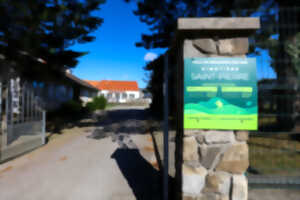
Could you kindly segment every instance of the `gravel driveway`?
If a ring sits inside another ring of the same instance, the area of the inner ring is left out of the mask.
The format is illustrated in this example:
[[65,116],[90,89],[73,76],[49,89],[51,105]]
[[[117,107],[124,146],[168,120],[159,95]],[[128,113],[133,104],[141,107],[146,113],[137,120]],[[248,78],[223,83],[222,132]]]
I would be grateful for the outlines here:
[[[91,200],[155,200],[160,199],[161,185],[160,186],[161,175],[158,170],[151,137],[148,133],[149,128],[149,113],[142,107],[116,107],[107,111],[106,116],[100,118],[99,126],[93,128],[77,127],[68,130],[62,135],[51,141],[46,145],[32,152],[0,165],[0,200],[14,200],[18,199],[27,200],[80,200],[84,199]],[[300,190],[266,189],[249,189],[249,200],[300,200]],[[160,127],[153,120],[151,126]]]
[[80,200],[84,199],[89,200],[146,200],[159,199],[160,187],[159,182],[160,178],[160,174],[156,167],[156,163],[151,136],[146,133],[147,128],[146,124],[147,112],[141,107],[115,108],[107,112],[107,116],[101,119],[99,125],[92,131],[85,132],[82,128],[77,127],[51,141],[46,145],[32,152],[0,165],[0,200],[14,200],[18,199],[27,200]]

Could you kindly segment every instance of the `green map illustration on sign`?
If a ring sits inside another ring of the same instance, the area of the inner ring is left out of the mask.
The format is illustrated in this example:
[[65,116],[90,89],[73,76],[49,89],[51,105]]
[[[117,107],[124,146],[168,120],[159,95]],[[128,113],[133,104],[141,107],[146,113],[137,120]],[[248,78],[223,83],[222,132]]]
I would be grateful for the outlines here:
[[189,129],[212,129],[235,130],[257,130],[258,122],[257,90],[256,69],[256,58],[184,58],[184,128]]

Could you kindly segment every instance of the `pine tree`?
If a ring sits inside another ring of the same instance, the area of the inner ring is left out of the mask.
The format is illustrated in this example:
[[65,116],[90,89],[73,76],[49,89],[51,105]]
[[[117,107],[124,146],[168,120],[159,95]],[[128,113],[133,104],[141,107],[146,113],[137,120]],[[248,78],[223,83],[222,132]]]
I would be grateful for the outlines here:
[[64,71],[69,68],[75,67],[78,61],[78,57],[86,54],[86,52],[80,52],[69,50],[71,46],[77,43],[91,42],[95,37],[89,34],[97,29],[102,24],[103,19],[93,15],[93,12],[99,10],[99,6],[105,2],[105,0],[87,0],[83,1],[79,0],[29,0],[25,1],[21,0],[0,0],[0,11],[2,19],[0,21],[0,54],[5,57],[5,66],[2,61],[1,69],[7,67],[7,64],[24,77],[35,79],[39,78],[44,80],[51,77],[56,78]]
[[[136,42],[136,46],[143,47],[147,49],[158,48],[168,48],[171,44],[177,28],[177,19],[180,17],[235,17],[260,16],[262,27],[255,35],[254,40],[251,40],[250,52],[256,54],[260,53],[257,47],[267,50],[272,59],[271,66],[277,74],[277,84],[290,87],[290,89],[281,92],[281,97],[277,101],[278,122],[283,126],[292,127],[293,120],[291,118],[294,114],[294,98],[290,95],[291,89],[298,85],[299,73],[299,66],[295,64],[295,60],[291,54],[291,41],[294,41],[300,31],[300,27],[298,23],[300,20],[300,1],[288,0],[230,0],[226,1],[220,0],[141,0],[137,1],[137,8],[134,12],[140,19],[141,22],[145,23],[149,26],[150,34],[143,34],[140,42]],[[156,77],[162,77],[160,68],[164,66],[151,67],[152,75],[151,79],[156,79]],[[168,71],[175,71],[173,68]],[[129,2],[134,0],[124,0]],[[171,68],[176,66],[172,64]],[[276,34],[279,38],[275,38]],[[154,86],[149,85],[150,88]]]

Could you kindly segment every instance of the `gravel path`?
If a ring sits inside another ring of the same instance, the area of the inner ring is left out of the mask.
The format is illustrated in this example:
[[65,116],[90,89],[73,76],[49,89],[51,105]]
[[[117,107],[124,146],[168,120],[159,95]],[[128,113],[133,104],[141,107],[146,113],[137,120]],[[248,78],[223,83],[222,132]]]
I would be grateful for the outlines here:
[[[153,149],[151,137],[148,133],[149,128],[149,116],[146,110],[142,107],[115,107],[107,112],[105,116],[100,118],[99,126],[93,128],[77,127],[63,131],[65,133],[52,140],[46,145],[32,152],[13,160],[0,165],[0,200],[14,200],[18,199],[27,200],[105,200],[159,200],[161,175],[157,169],[157,164]],[[300,200],[300,190],[272,189],[249,189],[249,200]],[[160,126],[151,121],[151,125],[158,127]]]
[[48,144],[32,152],[6,163],[0,165],[0,200],[14,200],[18,199],[27,200],[80,200],[84,199],[91,200],[146,200],[158,199],[160,174],[155,167],[156,163],[151,138],[146,132],[147,128],[145,122],[147,114],[144,108],[127,108],[115,109],[108,111],[106,118],[102,119],[98,127],[93,131],[85,132],[79,128],[71,129],[70,132],[51,140]]

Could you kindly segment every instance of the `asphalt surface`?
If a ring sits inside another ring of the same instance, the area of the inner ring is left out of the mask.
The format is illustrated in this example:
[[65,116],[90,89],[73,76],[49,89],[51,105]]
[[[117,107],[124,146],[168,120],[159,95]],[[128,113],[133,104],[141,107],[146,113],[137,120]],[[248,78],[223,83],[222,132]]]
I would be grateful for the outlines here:
[[69,133],[63,135],[50,142],[46,145],[32,152],[8,162],[0,165],[0,200],[101,200],[146,200],[159,199],[160,187],[159,182],[160,178],[154,153],[151,137],[147,132],[146,122],[145,122],[147,114],[144,108],[138,107],[133,108],[117,108],[107,112],[106,117],[102,117],[98,127],[91,131],[85,132],[78,128],[75,132],[72,128]]

